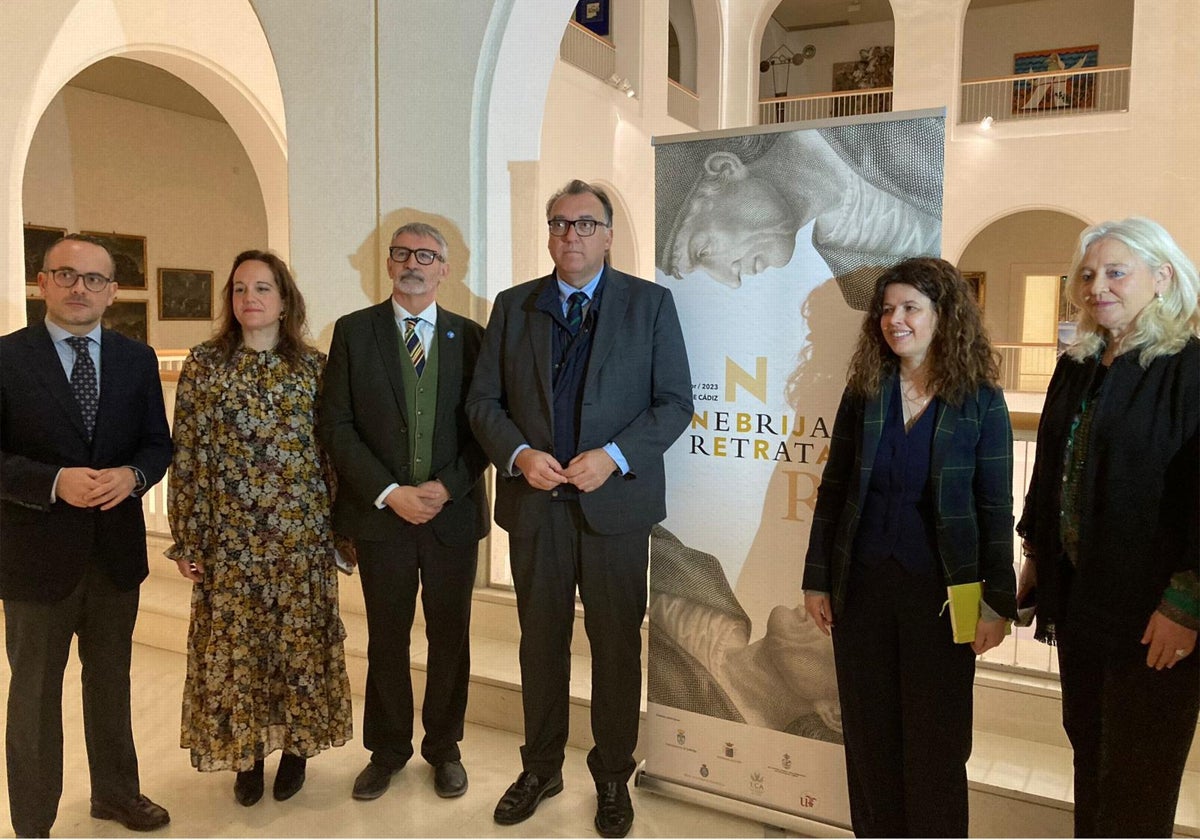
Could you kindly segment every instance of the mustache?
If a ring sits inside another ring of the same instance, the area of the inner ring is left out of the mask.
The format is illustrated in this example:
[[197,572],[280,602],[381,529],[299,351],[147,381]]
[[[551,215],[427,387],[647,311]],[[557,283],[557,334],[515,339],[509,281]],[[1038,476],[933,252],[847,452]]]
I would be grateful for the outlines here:
[[400,280],[414,279],[424,281],[425,278],[422,272],[410,269],[405,269],[400,276]]

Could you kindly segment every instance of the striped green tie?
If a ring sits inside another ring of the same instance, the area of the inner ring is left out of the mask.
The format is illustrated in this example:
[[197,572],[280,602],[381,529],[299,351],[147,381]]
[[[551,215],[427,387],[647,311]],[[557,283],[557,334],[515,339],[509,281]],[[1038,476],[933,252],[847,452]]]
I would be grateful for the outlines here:
[[421,319],[417,317],[406,317],[404,338],[406,346],[418,378],[422,375],[426,361],[425,352],[420,337],[416,331],[416,325]]

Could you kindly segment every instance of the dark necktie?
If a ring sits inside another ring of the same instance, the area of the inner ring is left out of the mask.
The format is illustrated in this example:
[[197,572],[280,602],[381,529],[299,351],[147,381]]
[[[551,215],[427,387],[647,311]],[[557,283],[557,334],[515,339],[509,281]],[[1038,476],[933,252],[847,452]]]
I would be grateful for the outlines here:
[[566,315],[567,326],[572,335],[577,334],[583,322],[584,306],[588,299],[587,295],[582,292],[574,292],[568,299],[568,305]]
[[405,317],[405,344],[419,379],[422,375],[426,361],[425,352],[420,337],[416,331],[416,325],[422,320],[417,317]]
[[85,428],[89,441],[92,437],[98,410],[98,389],[96,368],[89,352],[90,337],[85,336],[73,336],[66,339],[76,354],[70,377],[71,388],[80,407]]

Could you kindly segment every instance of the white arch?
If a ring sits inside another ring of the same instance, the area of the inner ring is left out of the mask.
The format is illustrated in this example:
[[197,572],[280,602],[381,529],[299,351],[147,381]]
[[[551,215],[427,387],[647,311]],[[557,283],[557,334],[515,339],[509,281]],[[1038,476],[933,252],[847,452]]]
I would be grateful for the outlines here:
[[5,285],[0,328],[7,332],[24,321],[22,185],[28,153],[39,120],[61,88],[82,69],[105,58],[119,56],[140,60],[172,73],[195,88],[219,110],[241,142],[257,173],[268,222],[268,246],[288,258],[287,153],[283,98],[271,51],[260,23],[248,0],[183,0],[170,4],[148,4],[139,0],[74,0],[48,4],[45,15],[31,14],[24,4],[0,4],[0,22],[8,43],[21,46],[0,56],[0,72],[12,94],[0,101],[0,153],[10,163],[0,198],[0,253],[7,255],[9,282]]
[[968,248],[975,242],[978,237],[996,223],[1023,213],[1040,211],[1055,213],[1081,221],[1086,226],[1094,224],[1096,220],[1081,209],[1059,204],[1039,203],[1035,204],[1025,204],[1007,207],[975,222],[969,231],[965,232],[963,236],[952,243],[953,251],[947,248],[947,242],[943,240],[942,257],[948,261],[957,265]]

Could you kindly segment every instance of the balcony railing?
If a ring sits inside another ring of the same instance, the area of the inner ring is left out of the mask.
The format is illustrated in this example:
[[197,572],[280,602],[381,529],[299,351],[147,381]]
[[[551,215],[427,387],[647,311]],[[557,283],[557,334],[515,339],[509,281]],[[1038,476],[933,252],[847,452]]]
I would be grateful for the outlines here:
[[999,352],[1001,357],[1000,372],[1000,385],[1006,391],[1045,392],[1054,369],[1059,352],[1056,343],[993,343],[993,347]]
[[668,88],[667,107],[668,115],[695,128],[699,128],[699,100],[696,93],[668,78]]
[[807,95],[798,97],[759,100],[759,123],[764,125],[888,112],[892,111],[892,88],[876,88],[872,89]]
[[614,75],[616,66],[614,45],[607,40],[596,35],[586,28],[573,21],[569,21],[560,44],[560,55],[561,59],[606,82]]
[[959,123],[979,122],[989,116],[996,121],[1077,115],[1104,112],[1128,111],[1130,68],[1126,65],[1034,74],[1022,74],[963,82]]

